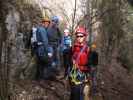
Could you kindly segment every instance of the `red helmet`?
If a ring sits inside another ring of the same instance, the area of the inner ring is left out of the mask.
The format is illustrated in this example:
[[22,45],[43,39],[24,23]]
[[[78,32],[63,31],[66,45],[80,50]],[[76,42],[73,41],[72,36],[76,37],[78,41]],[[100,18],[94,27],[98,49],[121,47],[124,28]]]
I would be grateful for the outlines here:
[[87,33],[84,27],[77,27],[76,30],[75,34],[76,32],[76,36],[78,34],[82,34],[86,36],[87,34]]

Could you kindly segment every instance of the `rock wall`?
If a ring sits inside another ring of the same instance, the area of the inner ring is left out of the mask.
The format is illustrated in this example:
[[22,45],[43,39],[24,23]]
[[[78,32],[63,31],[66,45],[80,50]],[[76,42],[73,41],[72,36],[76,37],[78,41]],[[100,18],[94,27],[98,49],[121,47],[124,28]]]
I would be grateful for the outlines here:
[[[12,82],[16,81],[14,80],[25,79],[26,76],[25,72],[29,73],[26,70],[28,69],[28,65],[29,65],[31,61],[30,46],[29,41],[30,43],[30,36],[32,25],[40,21],[41,16],[41,11],[37,5],[27,4],[23,2],[18,2],[18,0],[11,0],[13,1],[3,0],[5,1],[0,1],[1,8],[0,11],[1,15],[0,16],[0,53],[1,75],[0,77],[4,77],[7,79],[9,79],[9,83]],[[33,74],[35,73],[30,72]]]

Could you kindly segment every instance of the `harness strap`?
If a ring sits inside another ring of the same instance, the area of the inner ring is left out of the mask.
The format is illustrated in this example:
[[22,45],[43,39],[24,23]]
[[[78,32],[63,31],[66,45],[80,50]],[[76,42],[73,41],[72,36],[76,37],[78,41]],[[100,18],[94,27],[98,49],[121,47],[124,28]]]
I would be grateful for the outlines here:
[[[72,82],[76,85],[78,85],[84,83],[86,80],[87,82],[87,75],[86,74],[81,72],[80,69],[77,68],[78,64],[79,63],[77,63],[80,57],[81,53],[85,50],[86,46],[87,45],[84,45],[79,54],[76,60],[75,61],[75,62],[72,67],[72,70],[70,72],[71,82]],[[76,77],[79,76],[79,78],[82,78],[83,76],[83,80],[81,79],[81,80]]]
[[87,45],[84,45],[79,54],[76,60],[75,59],[76,62],[79,61],[80,56],[83,51],[85,50],[86,46]]

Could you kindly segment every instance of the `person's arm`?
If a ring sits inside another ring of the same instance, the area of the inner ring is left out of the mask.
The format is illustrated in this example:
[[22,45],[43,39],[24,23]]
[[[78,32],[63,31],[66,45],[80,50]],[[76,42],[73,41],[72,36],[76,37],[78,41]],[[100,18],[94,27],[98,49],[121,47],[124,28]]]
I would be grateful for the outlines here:
[[42,41],[46,48],[48,45],[48,40],[47,33],[45,29],[44,28],[41,32]]
[[93,57],[94,55],[93,59],[92,64],[95,68],[98,64],[98,53],[96,52],[94,52]]
[[61,47],[65,46],[64,45],[64,36],[62,36],[61,41]]
[[57,29],[59,40],[59,44],[61,44],[62,35],[60,29],[58,27]]

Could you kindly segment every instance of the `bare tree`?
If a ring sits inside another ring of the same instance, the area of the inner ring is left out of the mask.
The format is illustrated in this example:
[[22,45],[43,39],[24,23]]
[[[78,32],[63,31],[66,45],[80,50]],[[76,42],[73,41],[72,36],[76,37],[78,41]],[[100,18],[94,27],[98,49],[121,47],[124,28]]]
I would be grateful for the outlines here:
[[[125,32],[123,26],[123,20],[125,20],[124,12],[123,12],[125,8],[124,7],[127,2],[123,0],[107,0],[109,1],[103,0],[99,0],[101,1],[96,3],[98,3],[98,9],[97,9],[100,16],[100,18],[98,19],[100,22],[99,31],[98,35],[100,36],[98,43],[100,60],[99,65],[99,86],[100,90],[103,95],[105,100],[122,100],[120,99],[127,100],[132,100],[133,95],[132,97],[131,91],[133,91],[133,88],[131,84],[132,78],[125,79],[124,77],[128,76],[128,74],[125,69],[121,64],[119,61],[120,55],[120,49],[121,41],[123,40]],[[129,87],[130,85],[130,89],[126,89]]]
[[[8,87],[9,89],[8,84],[8,63],[7,65],[8,61],[7,63],[8,57],[8,48],[7,48],[8,46],[6,41],[7,37],[7,35],[6,26],[4,20],[5,22],[5,16],[7,12],[4,12],[5,8],[6,9],[5,5],[7,5],[5,4],[9,2],[6,1],[2,2],[1,0],[0,3],[1,7],[0,5],[1,9],[0,10],[1,15],[0,24],[1,22],[0,27],[1,28],[0,35],[0,99],[3,100],[8,100]],[[4,33],[6,34],[3,34]]]

